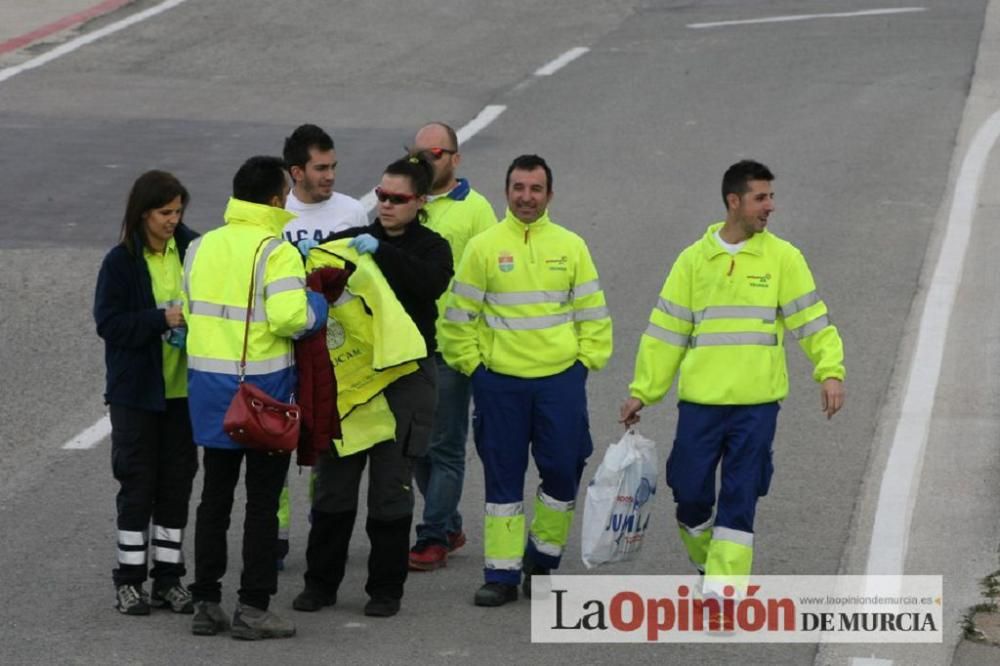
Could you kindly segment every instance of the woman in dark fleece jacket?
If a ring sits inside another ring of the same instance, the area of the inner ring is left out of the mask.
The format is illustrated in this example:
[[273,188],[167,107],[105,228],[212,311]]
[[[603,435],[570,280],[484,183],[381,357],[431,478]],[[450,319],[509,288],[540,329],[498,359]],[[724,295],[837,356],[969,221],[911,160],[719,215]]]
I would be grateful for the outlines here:
[[[364,610],[367,616],[388,617],[398,613],[408,569],[409,539],[414,501],[412,489],[412,459],[426,454],[436,397],[436,367],[431,356],[419,360],[419,370],[398,379],[386,389],[385,395],[396,421],[396,438],[341,459],[335,452],[319,458],[308,547],[304,591],[292,602],[295,610],[314,611],[334,603],[344,574],[349,542],[357,511],[360,482],[366,462],[370,461],[367,530],[371,545],[366,590],[370,598]],[[400,159],[387,167],[376,190],[379,217],[367,227],[349,229],[328,237],[326,241],[352,237],[350,246],[362,254],[371,254],[395,295],[424,338],[429,351],[435,350],[436,301],[447,288],[453,273],[451,249],[445,239],[423,226],[423,209],[432,179],[432,167],[422,156]]]
[[[181,306],[183,262],[187,247],[197,235],[181,223],[189,198],[188,192],[172,174],[153,170],[137,178],[129,195],[119,243],[106,254],[97,279],[94,314],[98,335],[104,339],[107,380],[105,396],[112,427],[112,471],[121,488],[117,495],[117,539],[118,567],[112,571],[118,610],[127,615],[149,615],[151,605],[186,614],[194,612],[189,592],[179,582],[186,572],[182,552],[182,534],[187,522],[189,500],[197,463],[188,411],[184,321]],[[152,597],[144,591],[148,550],[152,550]]]

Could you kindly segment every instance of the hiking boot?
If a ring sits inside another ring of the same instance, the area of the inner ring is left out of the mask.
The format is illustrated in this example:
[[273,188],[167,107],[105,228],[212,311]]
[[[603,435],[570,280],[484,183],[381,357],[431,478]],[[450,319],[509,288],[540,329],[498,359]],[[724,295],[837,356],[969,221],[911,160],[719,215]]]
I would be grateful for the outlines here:
[[390,617],[395,615],[400,611],[401,603],[399,599],[383,598],[372,598],[366,604],[364,608],[364,615],[372,617]]
[[447,566],[449,548],[443,545],[424,541],[420,541],[410,550],[409,557],[409,569],[416,571],[430,571]]
[[296,596],[292,603],[293,610],[307,612],[315,612],[320,610],[325,607],[335,605],[337,599],[336,594],[328,594],[320,590],[306,587],[300,594]]
[[[536,575],[541,576],[550,574],[550,570],[539,566],[526,557],[523,563],[523,572],[524,576],[522,584],[522,592],[526,598],[531,599],[532,595],[532,577]],[[539,588],[538,592],[544,593],[548,591],[540,588]]]
[[154,587],[151,597],[150,606],[157,608],[164,608],[169,607],[172,612],[182,614],[192,614],[194,611],[194,606],[191,595],[179,582],[175,582],[174,584],[160,588]]
[[492,607],[501,606],[508,602],[517,600],[518,596],[517,586],[515,585],[493,582],[489,582],[481,586],[475,593],[474,602],[476,606]]
[[222,609],[219,603],[204,601],[194,602],[194,615],[192,619],[192,634],[210,636],[229,630],[230,626],[226,613]]
[[453,552],[465,545],[467,540],[464,531],[460,530],[457,532],[452,532],[447,534],[448,546],[448,553]]
[[147,596],[141,585],[122,584],[116,588],[116,607],[119,612],[126,615],[149,615],[151,611]]
[[231,634],[234,639],[249,640],[256,640],[274,638],[285,638],[294,636],[296,632],[294,624],[269,611],[256,608],[240,603],[237,607],[233,617]]

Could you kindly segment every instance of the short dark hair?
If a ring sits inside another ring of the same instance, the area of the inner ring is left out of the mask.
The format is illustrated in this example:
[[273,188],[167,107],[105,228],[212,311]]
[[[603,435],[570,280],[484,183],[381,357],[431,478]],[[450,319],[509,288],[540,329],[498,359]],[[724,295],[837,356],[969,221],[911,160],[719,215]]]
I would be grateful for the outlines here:
[[135,246],[134,239],[137,233],[144,245],[148,243],[143,222],[143,215],[149,211],[165,206],[179,196],[185,210],[190,200],[188,191],[173,174],[164,171],[152,170],[144,173],[134,183],[129,194],[121,229],[121,241],[134,256],[142,249]]
[[[388,175],[408,177],[413,193],[419,197],[429,194],[434,175],[433,166],[421,153],[396,160],[386,167],[383,173]],[[417,213],[417,220],[421,223],[426,222],[426,212],[422,207]]]
[[728,194],[742,195],[749,190],[749,181],[760,180],[771,182],[776,178],[768,167],[761,163],[751,160],[742,160],[730,166],[724,174],[722,182],[722,197],[725,205],[728,210]]
[[240,200],[267,205],[274,197],[283,195],[287,183],[283,159],[273,156],[255,156],[250,158],[239,168],[233,179],[233,197]]
[[312,147],[321,152],[334,150],[334,142],[331,136],[318,126],[311,124],[303,124],[296,128],[290,136],[286,137],[284,142],[283,155],[286,166],[290,170],[292,166],[298,166],[304,168],[310,158],[309,152]]
[[547,193],[553,192],[553,177],[551,169],[544,159],[537,155],[533,154],[525,154],[515,158],[507,169],[505,184],[505,192],[509,189],[511,173],[516,170],[532,171],[538,168],[542,168],[545,172],[547,180]]

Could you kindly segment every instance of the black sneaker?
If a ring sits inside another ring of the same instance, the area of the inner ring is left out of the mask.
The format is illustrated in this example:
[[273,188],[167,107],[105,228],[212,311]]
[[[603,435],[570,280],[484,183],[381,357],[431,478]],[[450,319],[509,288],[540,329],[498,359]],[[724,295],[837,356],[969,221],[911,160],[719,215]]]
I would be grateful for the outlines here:
[[149,615],[151,611],[147,595],[140,585],[123,584],[116,588],[116,608],[120,613],[128,615]]
[[[523,573],[522,592],[527,599],[531,599],[532,595],[532,577],[536,575],[542,576],[550,574],[550,570],[539,566],[529,559],[525,559],[523,563]],[[545,590],[539,590],[544,594]]]
[[192,619],[192,634],[211,636],[229,630],[230,624],[227,616],[218,603],[206,601],[194,602],[194,615]]
[[476,606],[491,607],[501,606],[508,602],[517,600],[518,596],[517,586],[509,584],[490,582],[483,585],[475,592],[474,602]]
[[169,608],[172,612],[182,614],[192,614],[194,611],[194,606],[191,595],[178,581],[172,585],[159,588],[154,587],[151,597],[150,606],[157,608]]
[[396,615],[399,611],[401,607],[401,603],[399,599],[383,598],[372,598],[366,604],[364,608],[364,615],[372,617],[390,617]]
[[293,601],[292,606],[294,610],[306,612],[315,612],[320,610],[325,607],[335,605],[337,599],[336,594],[329,594],[320,590],[306,587]]

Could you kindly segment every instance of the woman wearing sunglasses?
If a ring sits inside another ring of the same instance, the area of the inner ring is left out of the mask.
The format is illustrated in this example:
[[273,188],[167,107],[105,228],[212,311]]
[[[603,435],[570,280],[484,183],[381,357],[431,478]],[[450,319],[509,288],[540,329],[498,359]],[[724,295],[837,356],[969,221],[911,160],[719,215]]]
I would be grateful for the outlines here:
[[[357,511],[360,482],[366,463],[370,463],[366,530],[371,543],[366,591],[371,597],[364,610],[367,616],[388,617],[398,613],[408,569],[409,541],[414,500],[411,477],[413,458],[426,455],[436,396],[436,368],[430,356],[419,359],[419,370],[396,380],[384,392],[396,422],[396,438],[342,458],[335,454],[322,457],[318,463],[308,548],[304,590],[293,602],[294,609],[312,612],[336,602],[337,589],[344,575],[349,543]],[[329,236],[326,241],[352,237],[349,245],[361,254],[370,254],[397,298],[422,335],[428,350],[435,350],[436,301],[447,288],[454,271],[450,246],[440,235],[423,226],[425,204],[433,176],[432,166],[421,156],[400,159],[386,167],[376,192],[378,217],[366,227],[348,229]]]

